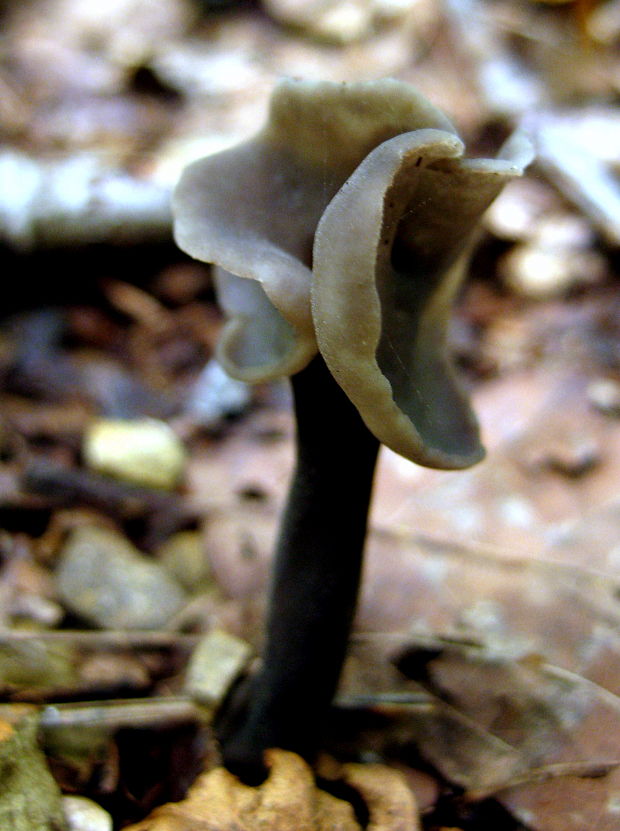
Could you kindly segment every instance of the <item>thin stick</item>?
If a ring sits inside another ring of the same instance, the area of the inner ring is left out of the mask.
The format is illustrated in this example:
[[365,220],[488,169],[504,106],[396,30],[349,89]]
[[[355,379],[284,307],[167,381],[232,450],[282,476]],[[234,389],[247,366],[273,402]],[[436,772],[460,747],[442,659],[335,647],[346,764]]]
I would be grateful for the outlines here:
[[173,632],[153,631],[105,630],[104,631],[72,630],[29,631],[5,629],[0,631],[0,647],[18,643],[31,642],[60,643],[90,648],[109,649],[124,649],[128,648],[143,649],[159,649],[184,648],[191,649],[198,643],[203,635],[181,634]]
[[211,711],[198,705],[187,696],[171,697],[71,703],[50,704],[42,708],[40,721],[41,727],[45,730],[72,727],[102,727],[111,731],[126,727],[151,727],[190,722],[209,722],[211,718]]

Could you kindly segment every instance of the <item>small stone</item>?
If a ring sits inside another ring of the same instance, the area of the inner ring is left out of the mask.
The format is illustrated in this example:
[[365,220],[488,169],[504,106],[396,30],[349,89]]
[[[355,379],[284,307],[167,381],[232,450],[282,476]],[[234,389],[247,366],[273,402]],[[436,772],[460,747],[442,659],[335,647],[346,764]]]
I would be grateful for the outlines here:
[[147,688],[151,679],[149,672],[143,661],[134,656],[104,653],[99,652],[85,658],[79,669],[80,681],[99,689],[120,688],[137,690]]
[[112,831],[113,825],[111,816],[100,806],[88,798],[77,796],[63,796],[62,804],[67,824],[67,831]]
[[459,626],[466,630],[484,633],[496,633],[505,629],[505,616],[501,606],[498,602],[488,598],[481,598],[464,607],[460,613],[458,619]]
[[597,466],[601,459],[601,452],[596,442],[587,437],[576,437],[572,441],[550,448],[546,457],[546,463],[549,468],[567,477],[577,478],[589,472]]
[[386,23],[397,21],[409,12],[413,5],[412,0],[265,0],[266,11],[276,20],[285,25],[300,29],[311,36],[334,43],[345,44],[361,40],[373,34],[377,27]]
[[591,284],[601,280],[605,274],[605,262],[599,254],[592,250],[541,245],[535,242],[515,246],[500,262],[500,274],[506,285],[518,295],[532,299],[546,299],[560,296],[574,288]]
[[248,643],[222,630],[217,629],[208,633],[195,648],[188,665],[184,692],[202,704],[213,707],[220,704],[228,692],[232,684],[246,667],[252,655],[252,649]]
[[182,531],[172,535],[158,549],[157,556],[162,567],[168,571],[181,586],[189,592],[195,594],[210,588],[213,584],[210,563],[206,553],[202,531]]
[[163,44],[182,36],[196,16],[196,6],[187,0],[114,0],[106,4],[106,15],[98,14],[95,7],[77,0],[60,0],[45,4],[46,35],[63,45],[78,46],[88,51],[88,44],[96,44],[97,52],[110,61],[127,67],[140,66]]
[[329,2],[300,2],[300,0],[266,0],[267,11],[274,19],[286,25],[296,27],[316,37],[322,38],[338,43],[346,43],[361,39],[369,33],[372,21],[372,14],[368,4],[353,1],[345,2],[329,0]]
[[542,246],[549,248],[561,248],[571,250],[585,250],[595,243],[595,236],[591,225],[584,217],[577,214],[565,212],[557,212],[541,218],[537,223],[534,238]]
[[101,628],[154,629],[164,626],[180,610],[185,598],[181,588],[160,565],[140,553],[122,535],[110,530],[93,526],[85,526],[73,530],[60,553],[57,577],[58,590],[65,607],[92,624]]
[[214,428],[221,424],[227,416],[237,415],[247,408],[251,400],[252,393],[249,385],[229,376],[217,361],[211,360],[206,365],[191,389],[185,408],[186,413],[198,424],[206,428]]
[[512,241],[522,241],[532,239],[540,222],[553,210],[558,207],[558,197],[550,187],[541,181],[528,176],[510,181],[489,208],[485,216],[485,225],[495,236]]
[[61,606],[57,603],[42,596],[28,592],[22,592],[15,596],[11,602],[10,611],[12,619],[26,621],[48,628],[58,627],[64,616],[64,612]]
[[612,379],[600,378],[590,383],[587,390],[588,399],[593,406],[602,413],[616,417],[620,416],[620,383]]
[[186,460],[186,451],[180,440],[167,423],[154,419],[133,420],[100,420],[92,424],[85,437],[83,450],[86,464],[94,470],[138,485],[155,488],[172,489],[177,485],[183,472]]
[[586,23],[587,34],[595,41],[597,41],[606,46],[610,46],[617,40],[620,35],[620,5],[616,2],[609,2],[593,8],[588,15]]

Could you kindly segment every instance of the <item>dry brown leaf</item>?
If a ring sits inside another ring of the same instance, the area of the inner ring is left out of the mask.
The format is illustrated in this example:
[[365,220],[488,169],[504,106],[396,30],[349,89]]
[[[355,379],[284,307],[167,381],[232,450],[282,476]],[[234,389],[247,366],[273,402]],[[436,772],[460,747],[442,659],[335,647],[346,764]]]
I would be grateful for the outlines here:
[[[546,661],[543,654],[527,653],[520,657],[508,650],[502,656],[490,639],[476,641],[474,635],[444,638],[417,636],[416,647],[398,659],[402,669],[421,681],[437,698],[425,703],[413,686],[408,692],[402,685],[395,688],[400,695],[402,723],[421,754],[448,780],[465,788],[467,799],[476,800],[494,795],[520,820],[535,831],[581,831],[587,827],[602,831],[618,831],[617,795],[620,782],[618,739],[620,732],[620,699],[617,693],[617,633],[598,618],[599,642],[587,636],[574,642],[575,658],[580,654],[583,675]],[[597,681],[585,676],[596,674],[576,645],[587,641],[590,659],[599,649],[601,660],[608,665],[607,675]],[[568,628],[570,615],[581,616],[576,596],[572,604],[565,600],[566,614],[563,620],[567,638],[573,644],[573,635]],[[376,646],[394,650],[396,638],[374,636]],[[562,581],[562,567],[556,565],[556,572],[546,569],[557,590]],[[549,623],[549,651],[555,651],[553,628]],[[554,607],[553,615],[558,618],[561,609]]]
[[[361,831],[350,804],[327,793],[316,786],[312,770],[298,755],[282,750],[271,750],[265,755],[270,772],[266,781],[258,787],[246,786],[224,768],[217,768],[200,776],[190,790],[186,799],[178,803],[169,803],[158,808],[143,821],[129,827],[126,831]],[[359,792],[369,811],[368,831],[414,831],[418,828],[414,798],[399,773],[379,765],[345,765],[330,772]]]
[[388,767],[376,764],[363,765],[359,764],[347,764],[342,766],[342,779],[360,793],[368,808],[370,816],[366,831],[415,831],[419,828],[414,801],[410,789],[398,772]]

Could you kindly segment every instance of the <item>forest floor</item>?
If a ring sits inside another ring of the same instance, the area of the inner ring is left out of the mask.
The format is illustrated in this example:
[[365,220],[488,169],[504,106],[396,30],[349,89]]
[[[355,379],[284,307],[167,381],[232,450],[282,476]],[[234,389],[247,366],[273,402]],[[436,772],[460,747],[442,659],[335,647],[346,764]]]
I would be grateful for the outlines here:
[[[181,799],[197,774],[218,761],[210,724],[214,711],[258,654],[273,541],[293,462],[294,428],[286,383],[249,388],[225,378],[212,361],[221,323],[208,266],[189,260],[172,243],[169,195],[185,163],[249,136],[262,123],[273,82],[282,75],[343,80],[392,76],[412,83],[453,118],[473,155],[492,154],[514,128],[528,129],[540,154],[524,178],[510,184],[491,208],[451,329],[451,348],[481,424],[487,459],[467,472],[431,472],[382,449],[375,491],[363,587],[355,630],[330,729],[330,754],[342,760],[381,762],[401,771],[416,797],[425,831],[620,831],[620,297],[616,280],[620,237],[620,4],[470,2],[193,3],[188,0],[118,0],[103,18],[76,0],[33,0],[25,5],[3,4],[0,122],[0,259],[6,283],[0,346],[0,746],[21,719],[37,714],[45,765],[64,795],[89,797],[110,815],[74,829],[122,828],[164,803]],[[196,693],[199,647],[219,649],[207,636],[221,632],[232,659]],[[149,471],[132,467],[132,448],[145,437],[160,444],[162,455]],[[0,782],[0,813],[16,803]],[[176,831],[202,827],[184,819]]]

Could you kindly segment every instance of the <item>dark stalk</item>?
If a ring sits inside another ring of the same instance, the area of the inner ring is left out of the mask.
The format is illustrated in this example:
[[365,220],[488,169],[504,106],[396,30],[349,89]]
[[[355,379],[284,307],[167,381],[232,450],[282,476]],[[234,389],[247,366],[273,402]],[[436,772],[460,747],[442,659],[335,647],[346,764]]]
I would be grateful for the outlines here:
[[297,461],[277,544],[263,664],[250,689],[246,710],[222,738],[223,764],[250,784],[264,779],[263,750],[274,747],[292,750],[311,762],[319,747],[326,716],[335,693],[345,655],[357,601],[373,478],[379,444],[319,356],[292,379],[297,421]]

